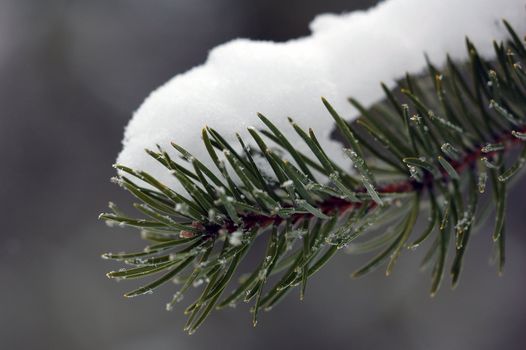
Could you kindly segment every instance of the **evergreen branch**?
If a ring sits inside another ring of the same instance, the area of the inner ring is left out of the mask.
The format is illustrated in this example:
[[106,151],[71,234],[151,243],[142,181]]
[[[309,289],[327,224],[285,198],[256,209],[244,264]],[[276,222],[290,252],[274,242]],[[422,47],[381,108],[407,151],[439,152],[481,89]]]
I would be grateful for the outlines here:
[[[250,150],[248,141],[237,135],[241,148],[231,144],[221,135],[210,127],[202,129],[203,142],[216,169],[208,167],[178,144],[172,144],[181,157],[175,161],[161,148],[146,151],[171,172],[187,193],[178,193],[145,172],[118,165],[119,174],[114,180],[140,201],[133,206],[142,214],[139,218],[126,214],[110,203],[111,213],[100,214],[107,223],[138,228],[150,244],[141,253],[104,253],[103,258],[121,261],[132,267],[108,273],[108,278],[131,279],[162,274],[145,285],[124,295],[128,297],[151,293],[154,289],[171,280],[181,283],[181,287],[166,307],[171,310],[190,287],[204,286],[201,294],[184,312],[190,315],[185,330],[193,334],[213,309],[251,301],[254,326],[260,309],[269,310],[298,285],[301,299],[305,296],[307,280],[323,267],[338,250],[345,247],[353,253],[378,253],[351,276],[358,277],[387,264],[386,274],[391,273],[404,247],[414,249],[434,238],[421,266],[433,265],[431,295],[436,294],[443,280],[447,262],[448,242],[455,241],[451,271],[453,287],[457,285],[470,235],[487,217],[488,202],[494,201],[496,210],[493,236],[500,273],[504,264],[506,199],[510,180],[516,177],[526,162],[526,97],[526,75],[522,68],[526,55],[526,50],[514,30],[505,22],[512,41],[494,44],[497,59],[493,62],[483,61],[470,41],[465,42],[471,59],[461,66],[448,58],[447,68],[443,73],[428,62],[429,75],[417,77],[407,76],[394,93],[382,85],[387,100],[368,110],[355,100],[349,99],[362,115],[355,123],[348,124],[325,98],[321,100],[335,122],[345,144],[345,152],[353,162],[354,171],[342,169],[319,144],[313,131],[306,131],[290,118],[291,126],[307,146],[311,154],[300,153],[279,129],[265,116],[258,114],[266,128],[247,130],[258,149]],[[258,238],[266,241],[267,247],[258,267],[240,280],[239,286],[227,296],[222,296]],[[429,221],[417,238],[411,237],[423,212],[428,212]],[[272,172],[268,174],[253,160],[256,153],[265,158]],[[485,195],[488,178],[494,199],[487,199]],[[389,128],[382,127],[382,121],[389,121]],[[269,147],[268,140],[278,146]]]

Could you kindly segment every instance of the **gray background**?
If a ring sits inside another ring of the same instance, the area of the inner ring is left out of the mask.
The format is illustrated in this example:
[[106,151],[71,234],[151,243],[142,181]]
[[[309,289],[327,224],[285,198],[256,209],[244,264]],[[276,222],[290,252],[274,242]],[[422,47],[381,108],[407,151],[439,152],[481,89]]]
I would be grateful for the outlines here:
[[127,204],[131,198],[107,180],[114,174],[111,166],[119,149],[123,126],[147,94],[170,77],[204,61],[209,48],[236,37],[281,40],[308,34],[307,24],[317,12],[337,12],[367,7],[372,1],[329,0],[321,1],[165,0],[100,0],[78,1],[0,0],[0,222],[0,348],[5,349],[213,349],[331,348],[336,349],[524,349],[526,345],[525,250],[523,200],[526,184],[519,184],[511,194],[508,230],[508,264],[505,275],[499,278],[488,262],[491,249],[489,227],[475,236],[468,251],[464,273],[460,286],[452,292],[446,282],[436,299],[428,298],[429,275],[418,271],[417,264],[422,252],[406,252],[389,279],[381,271],[354,282],[348,275],[364,258],[340,254],[309,283],[305,302],[292,295],[270,313],[262,314],[257,329],[252,328],[247,306],[241,305],[236,309],[213,314],[197,334],[190,337],[181,332],[185,319],[180,309],[165,313],[164,305],[175,288],[169,285],[153,295],[125,301],[121,293],[135,286],[134,282],[118,284],[105,278],[105,272],[117,266],[98,258],[102,252],[142,247],[135,232],[108,228],[96,219],[109,200]]

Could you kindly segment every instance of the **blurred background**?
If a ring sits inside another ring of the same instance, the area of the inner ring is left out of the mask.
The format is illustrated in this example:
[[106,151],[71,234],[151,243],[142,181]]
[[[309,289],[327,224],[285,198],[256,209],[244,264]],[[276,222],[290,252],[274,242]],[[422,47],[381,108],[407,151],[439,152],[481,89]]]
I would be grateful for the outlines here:
[[340,0],[311,1],[227,0],[89,0],[0,0],[0,211],[2,227],[0,233],[0,349],[218,349],[384,349],[526,349],[526,244],[523,196],[526,192],[526,180],[516,186],[510,197],[507,247],[509,260],[503,278],[487,263],[491,250],[489,227],[475,235],[468,250],[462,281],[456,291],[451,291],[447,280],[437,298],[428,298],[429,274],[418,272],[418,260],[424,252],[406,252],[389,279],[381,271],[354,282],[348,274],[360,264],[362,258],[340,254],[309,283],[305,302],[292,295],[270,313],[262,313],[258,327],[254,329],[246,305],[214,314],[193,337],[181,332],[185,321],[181,307],[167,313],[164,307],[176,287],[167,285],[153,295],[124,300],[122,293],[136,286],[133,282],[114,283],[104,274],[117,266],[100,259],[100,253],[143,247],[135,231],[108,228],[96,219],[109,200],[126,204],[132,199],[108,180],[115,173],[111,166],[118,152],[124,126],[149,92],[173,76],[203,62],[210,48],[237,37],[279,41],[308,34],[308,24],[316,13],[347,11],[371,6],[376,1]]

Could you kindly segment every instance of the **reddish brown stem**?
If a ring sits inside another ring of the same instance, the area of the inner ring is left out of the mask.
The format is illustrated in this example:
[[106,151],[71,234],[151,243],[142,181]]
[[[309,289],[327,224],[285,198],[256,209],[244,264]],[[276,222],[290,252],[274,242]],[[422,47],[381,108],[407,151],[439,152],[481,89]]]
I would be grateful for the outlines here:
[[[294,214],[290,217],[286,219],[278,215],[266,215],[250,213],[240,214],[243,225],[242,229],[247,231],[257,226],[263,228],[273,224],[278,225],[288,219],[293,223],[295,223],[303,219],[310,219],[314,215],[309,213]],[[428,176],[423,183],[418,182],[410,178],[398,182],[383,184],[377,188],[377,192],[381,194],[398,193],[407,193],[431,186],[435,180],[432,176]],[[363,203],[350,201],[336,197],[330,197],[321,202],[318,206],[323,213],[328,215],[336,213],[342,214],[351,209],[360,207]],[[498,152],[482,153],[481,149],[483,145],[479,145],[473,151],[466,153],[461,160],[449,160],[455,170],[460,173],[474,166],[476,161],[484,154],[490,159]],[[489,143],[502,143],[506,151],[521,143],[521,140],[513,136],[510,130],[497,136]],[[221,229],[229,232],[233,232],[239,228],[234,223],[230,221],[223,225],[206,225],[204,230],[207,237],[215,237]],[[441,172],[443,181],[449,181],[449,175],[445,172]],[[526,125],[516,131],[522,132],[526,132]],[[370,201],[370,208],[376,207],[376,202]],[[365,192],[365,189],[358,189],[358,192]]]

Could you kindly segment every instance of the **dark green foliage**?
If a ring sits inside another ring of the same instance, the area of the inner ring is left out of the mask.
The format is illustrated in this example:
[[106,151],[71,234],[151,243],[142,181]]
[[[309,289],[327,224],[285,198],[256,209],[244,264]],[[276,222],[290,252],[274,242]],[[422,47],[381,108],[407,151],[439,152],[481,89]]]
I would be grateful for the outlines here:
[[[124,295],[130,297],[149,293],[166,282],[177,280],[182,285],[166,307],[171,310],[190,287],[202,285],[201,295],[185,309],[189,317],[185,330],[192,334],[212,311],[242,301],[251,302],[254,326],[260,310],[269,310],[297,285],[303,299],[309,277],[321,269],[339,249],[347,247],[350,253],[375,253],[367,263],[352,274],[355,278],[385,265],[387,274],[391,273],[404,249],[429,245],[422,266],[432,266],[431,295],[438,291],[448,267],[448,253],[452,255],[450,271],[453,285],[458,283],[464,255],[472,232],[488,215],[488,205],[495,203],[495,225],[493,235],[500,272],[504,264],[506,198],[509,182],[522,168],[526,160],[526,123],[526,75],[522,67],[526,58],[526,48],[507,24],[513,41],[507,44],[495,43],[496,60],[488,63],[478,55],[475,47],[467,40],[470,62],[461,64],[448,60],[447,70],[440,72],[429,62],[427,76],[406,78],[394,92],[384,87],[387,100],[368,110],[353,99],[348,99],[363,115],[355,122],[348,124],[326,100],[322,101],[339,130],[347,154],[355,165],[353,170],[340,168],[318,143],[314,131],[306,130],[290,119],[291,126],[311,150],[309,154],[301,154],[265,115],[258,115],[267,128],[261,130],[249,129],[255,151],[247,147],[249,141],[237,136],[241,147],[229,143],[211,127],[203,129],[203,142],[216,169],[210,169],[178,145],[172,145],[180,157],[175,161],[162,149],[146,151],[173,174],[188,194],[177,193],[146,173],[118,165],[119,176],[114,180],[138,199],[139,218],[122,213],[114,204],[109,205],[112,212],[100,216],[109,223],[138,228],[149,245],[142,251],[135,253],[104,254],[103,258],[121,261],[130,267],[109,273],[107,277],[119,279],[152,278],[146,285]],[[257,241],[266,241],[266,249],[258,265],[250,274],[239,277],[238,269]],[[264,175],[254,160],[256,154],[266,159],[273,173]],[[429,219],[421,232],[414,232],[419,218]],[[240,282],[232,289],[232,280]]]

